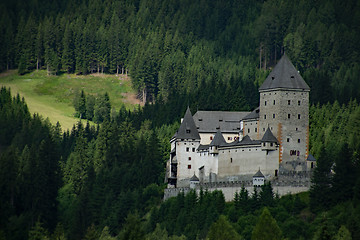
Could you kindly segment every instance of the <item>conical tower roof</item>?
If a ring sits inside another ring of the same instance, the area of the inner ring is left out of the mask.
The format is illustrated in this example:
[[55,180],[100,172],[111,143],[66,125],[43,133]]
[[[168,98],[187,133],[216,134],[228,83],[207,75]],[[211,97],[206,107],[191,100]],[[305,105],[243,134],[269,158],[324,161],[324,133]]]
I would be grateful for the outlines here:
[[226,143],[226,142],[219,128],[218,130],[214,136],[214,138],[210,144],[210,146],[218,146],[225,145]]
[[188,106],[185,115],[181,124],[177,132],[174,137],[178,139],[200,139],[200,136],[196,126],[190,110]]
[[308,91],[311,90],[307,84],[293,65],[287,56],[284,54],[272,71],[266,79],[259,89],[259,92],[274,89],[300,89]]
[[269,127],[268,127],[262,139],[261,138],[261,142],[273,142],[278,143],[278,141],[276,137],[274,136]]
[[260,168],[255,175],[252,177],[265,177],[260,170]]

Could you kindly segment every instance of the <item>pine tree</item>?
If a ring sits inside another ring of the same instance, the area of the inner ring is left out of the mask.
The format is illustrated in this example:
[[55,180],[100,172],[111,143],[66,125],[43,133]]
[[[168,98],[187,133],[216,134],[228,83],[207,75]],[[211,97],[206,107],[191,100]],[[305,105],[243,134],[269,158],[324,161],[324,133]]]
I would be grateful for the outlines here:
[[261,214],[255,227],[253,230],[251,239],[254,240],[276,240],[281,239],[282,235],[281,229],[279,227],[276,221],[271,215],[268,209],[265,207],[263,210],[262,214]]

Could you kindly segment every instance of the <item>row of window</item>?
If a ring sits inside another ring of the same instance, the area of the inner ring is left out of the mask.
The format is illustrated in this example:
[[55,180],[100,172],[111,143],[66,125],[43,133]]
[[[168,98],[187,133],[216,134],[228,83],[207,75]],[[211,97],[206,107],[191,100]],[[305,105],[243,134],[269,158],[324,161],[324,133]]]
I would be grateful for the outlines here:
[[[298,119],[301,119],[301,114],[298,114]],[[288,119],[292,118],[291,117],[291,114],[288,114]],[[273,113],[273,119],[277,118],[276,117],[275,113],[274,115]],[[265,113],[264,118],[265,119],[267,119],[267,115]]]
[[[190,150],[190,148],[188,146],[186,149],[186,152],[189,152]],[[195,148],[192,148],[192,152],[195,152]]]
[[[290,142],[290,138],[287,138],[287,142]],[[302,141],[299,139],[296,141],[299,143]]]
[[[301,104],[301,102],[299,99],[298,101],[298,106],[302,105]],[[274,99],[273,101],[273,105],[276,105],[276,101]],[[288,100],[288,105],[291,105],[291,100]],[[267,101],[264,101],[264,105],[267,106]]]

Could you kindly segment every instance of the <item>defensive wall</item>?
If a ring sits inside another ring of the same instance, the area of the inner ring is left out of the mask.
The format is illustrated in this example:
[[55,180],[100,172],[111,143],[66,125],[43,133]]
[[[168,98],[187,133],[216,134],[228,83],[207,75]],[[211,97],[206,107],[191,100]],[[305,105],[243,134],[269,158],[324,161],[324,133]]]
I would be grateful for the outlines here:
[[[253,194],[254,190],[253,181],[227,181],[225,182],[214,182],[210,183],[197,184],[194,189],[199,194],[200,190],[212,192],[212,191],[219,190],[223,192],[226,202],[233,201],[236,192],[240,192],[242,187],[243,187],[248,191],[250,196]],[[289,194],[297,194],[297,193],[309,191],[311,184],[310,178],[302,175],[294,176],[285,176],[281,178],[270,181],[271,182],[274,194],[281,196]],[[189,187],[184,187],[180,188],[168,188],[164,190],[164,201],[172,197],[176,197],[182,191],[185,195],[192,189]]]

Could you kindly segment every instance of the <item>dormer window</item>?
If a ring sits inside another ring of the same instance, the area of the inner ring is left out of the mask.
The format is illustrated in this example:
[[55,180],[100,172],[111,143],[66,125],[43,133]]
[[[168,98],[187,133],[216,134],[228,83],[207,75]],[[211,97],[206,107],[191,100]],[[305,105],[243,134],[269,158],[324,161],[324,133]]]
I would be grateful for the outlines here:
[[294,76],[291,76],[291,79],[294,79]]
[[190,133],[191,132],[189,128],[188,130],[187,128],[186,133]]

